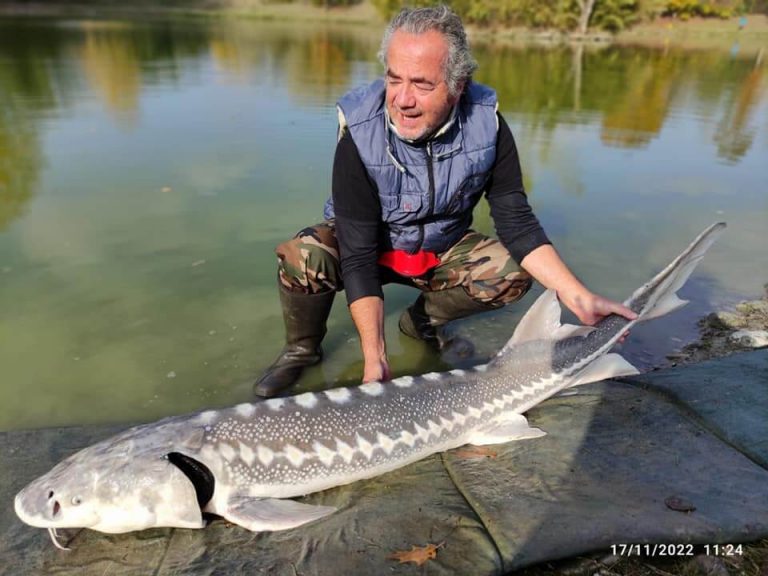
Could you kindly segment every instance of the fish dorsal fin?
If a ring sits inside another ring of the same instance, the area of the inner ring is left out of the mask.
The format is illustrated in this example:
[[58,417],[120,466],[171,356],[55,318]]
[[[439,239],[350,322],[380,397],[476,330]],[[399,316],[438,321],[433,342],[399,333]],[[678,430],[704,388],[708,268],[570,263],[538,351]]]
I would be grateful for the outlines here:
[[568,324],[561,324],[560,319],[562,310],[557,297],[556,290],[548,289],[538,298],[519,322],[513,335],[503,348],[498,352],[497,357],[503,357],[513,347],[522,343],[537,340],[558,340],[578,336],[585,336],[594,330],[593,327]]
[[561,314],[561,308],[555,290],[549,289],[542,294],[534,303],[518,324],[512,337],[504,349],[524,342],[536,340],[556,340],[578,336],[585,336],[595,329],[588,326],[580,326],[569,324],[561,324],[560,320]]
[[505,349],[523,342],[546,339],[552,339],[557,331],[561,328],[561,310],[556,291],[552,289],[548,289],[538,298],[519,322],[513,335],[505,347]]

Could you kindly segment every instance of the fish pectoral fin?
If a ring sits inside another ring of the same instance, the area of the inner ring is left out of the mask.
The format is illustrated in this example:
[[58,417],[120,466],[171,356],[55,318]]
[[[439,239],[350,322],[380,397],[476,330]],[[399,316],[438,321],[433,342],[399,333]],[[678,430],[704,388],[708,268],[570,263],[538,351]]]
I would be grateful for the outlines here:
[[501,416],[476,430],[471,436],[467,443],[478,446],[504,443],[513,441],[540,437],[547,434],[539,428],[531,427],[525,417],[519,414],[502,414]]
[[645,321],[666,315],[688,304],[688,301],[680,299],[677,295],[673,293],[665,296],[661,301],[657,302],[651,310],[647,314],[643,316],[643,321]]
[[270,531],[290,529],[321,518],[336,511],[336,507],[304,504],[288,499],[256,498],[245,496],[234,496],[229,500],[226,512],[221,515],[229,521],[252,531]]
[[592,362],[585,370],[578,374],[569,387],[585,384],[622,376],[627,376],[639,374],[639,370],[617,353],[609,353]]

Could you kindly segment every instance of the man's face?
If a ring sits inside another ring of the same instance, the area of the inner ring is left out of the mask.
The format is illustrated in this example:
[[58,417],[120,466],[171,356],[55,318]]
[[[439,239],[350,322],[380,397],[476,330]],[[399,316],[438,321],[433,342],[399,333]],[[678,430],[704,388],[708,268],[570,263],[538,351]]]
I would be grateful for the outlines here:
[[398,30],[392,35],[387,54],[386,89],[386,105],[390,119],[402,137],[412,140],[417,140],[429,135],[444,123],[459,97],[450,95],[444,77],[444,63],[448,53],[448,46],[441,32],[431,30],[422,34],[412,34]]

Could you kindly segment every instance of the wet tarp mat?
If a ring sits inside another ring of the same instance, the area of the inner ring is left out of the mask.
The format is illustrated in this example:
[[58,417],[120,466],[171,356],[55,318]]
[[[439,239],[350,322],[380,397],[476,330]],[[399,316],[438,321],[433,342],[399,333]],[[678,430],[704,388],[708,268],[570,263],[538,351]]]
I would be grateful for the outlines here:
[[[436,455],[386,475],[308,496],[304,502],[337,506],[340,512],[311,524],[281,532],[255,534],[218,519],[202,530],[156,529],[116,536],[85,530],[60,531],[72,551],[55,550],[45,531],[23,525],[13,513],[13,497],[20,488],[75,450],[112,434],[116,428],[74,428],[1,433],[0,514],[0,572],[7,574],[321,574],[503,574],[524,566],[630,542],[693,543],[750,541],[768,536],[768,471],[736,449],[736,440],[758,452],[760,442],[745,430],[729,441],[727,434],[710,432],[707,413],[698,414],[677,399],[642,388],[669,374],[661,372],[643,376],[643,387],[620,381],[584,386],[546,402],[529,413],[531,422],[548,433],[542,438],[489,447],[478,454],[459,449]],[[764,385],[765,371],[744,367],[736,380],[733,367],[703,385],[728,393],[733,386]],[[390,556],[395,552],[429,544],[439,545],[436,557],[421,566],[399,563]],[[745,401],[743,419],[755,417],[758,432],[768,416],[768,393]],[[699,366],[675,370],[684,385],[686,370],[700,382]],[[731,406],[735,414],[717,425],[728,433],[730,421],[740,420]]]
[[715,434],[768,469],[768,348],[692,365],[639,375],[626,380],[664,395],[680,406],[685,408],[707,428]]

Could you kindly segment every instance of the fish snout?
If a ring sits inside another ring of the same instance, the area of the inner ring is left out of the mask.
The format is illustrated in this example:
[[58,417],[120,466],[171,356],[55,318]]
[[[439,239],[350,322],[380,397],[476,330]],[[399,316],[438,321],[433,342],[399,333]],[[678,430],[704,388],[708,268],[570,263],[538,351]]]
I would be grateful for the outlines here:
[[56,493],[53,489],[41,489],[38,487],[30,485],[16,495],[14,503],[15,512],[22,521],[30,525],[38,527],[46,527],[55,526],[62,518],[62,508],[60,500]]

